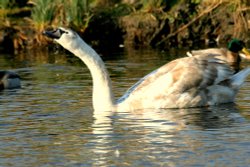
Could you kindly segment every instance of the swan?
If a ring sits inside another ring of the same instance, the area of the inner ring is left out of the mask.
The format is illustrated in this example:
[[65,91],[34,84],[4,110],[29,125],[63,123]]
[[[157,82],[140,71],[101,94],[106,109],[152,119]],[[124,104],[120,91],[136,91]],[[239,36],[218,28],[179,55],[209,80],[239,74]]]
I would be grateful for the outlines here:
[[217,58],[225,61],[237,72],[239,72],[241,59],[245,59],[250,60],[250,53],[245,46],[245,43],[242,41],[238,39],[232,39],[228,44],[227,48],[212,48],[197,50],[193,50],[186,53],[188,57],[206,55],[210,54],[214,54],[218,55],[216,56]]
[[2,70],[1,72],[0,70],[0,90],[7,89],[20,88],[21,86],[20,76],[14,72],[10,71],[6,71]]
[[104,63],[100,57],[89,45],[85,43],[75,31],[67,28],[60,27],[53,30],[44,30],[43,34],[48,37],[53,39],[83,61],[89,69],[93,80],[93,88],[92,97],[93,107],[95,111],[128,111],[142,109],[175,108],[204,107],[202,106],[217,105],[223,103],[233,102],[238,91],[246,78],[250,73],[250,68],[247,68],[235,74],[228,64],[224,61],[216,58],[217,54],[210,55],[187,57],[180,58],[172,61],[153,71],[141,79],[130,88],[127,91],[123,96],[116,101],[115,102],[110,78]]

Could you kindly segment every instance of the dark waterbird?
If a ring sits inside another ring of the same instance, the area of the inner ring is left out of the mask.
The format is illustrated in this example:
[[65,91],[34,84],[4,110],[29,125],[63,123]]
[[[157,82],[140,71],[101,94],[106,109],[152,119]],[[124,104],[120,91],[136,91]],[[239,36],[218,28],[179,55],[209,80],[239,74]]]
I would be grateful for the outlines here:
[[20,76],[16,73],[11,71],[5,71],[1,70],[0,73],[0,90],[7,89],[9,89],[20,88],[21,86]]

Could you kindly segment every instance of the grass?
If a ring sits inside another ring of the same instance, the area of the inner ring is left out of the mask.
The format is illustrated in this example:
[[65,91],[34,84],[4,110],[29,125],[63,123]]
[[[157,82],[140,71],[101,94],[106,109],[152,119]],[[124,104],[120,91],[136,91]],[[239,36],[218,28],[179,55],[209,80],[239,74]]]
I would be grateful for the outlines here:
[[54,3],[51,2],[51,0],[34,0],[32,3],[35,5],[32,10],[32,14],[31,17],[34,23],[35,27],[39,30],[43,29],[46,26],[52,24],[53,20],[54,20],[57,8],[57,5],[56,5],[59,1],[60,0],[55,0],[53,1]]
[[5,17],[7,16],[8,10],[8,6],[10,2],[10,0],[1,0],[0,3],[0,17],[6,18]]
[[81,27],[85,25],[87,21],[86,20],[88,17],[89,8],[90,0],[53,0],[55,1],[47,0],[33,0],[32,2],[34,5],[32,12],[31,18],[34,23],[36,28],[40,30],[49,25],[63,25],[75,27]]
[[66,17],[66,23],[70,25],[75,27],[79,27],[81,29],[80,27],[84,26],[86,22],[86,20],[84,20],[88,17],[89,7],[89,0],[69,0],[65,2],[67,4],[65,5],[64,6],[64,10]]
[[0,3],[0,9],[7,9],[9,4],[10,4],[10,0],[1,0]]

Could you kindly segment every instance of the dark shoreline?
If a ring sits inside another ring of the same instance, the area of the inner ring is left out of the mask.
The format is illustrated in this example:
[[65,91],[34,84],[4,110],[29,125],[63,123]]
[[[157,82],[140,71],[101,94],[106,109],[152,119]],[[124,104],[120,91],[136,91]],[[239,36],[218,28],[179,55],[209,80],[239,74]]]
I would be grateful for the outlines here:
[[[179,4],[171,9],[157,8],[141,11],[132,11],[127,6],[122,8],[117,5],[112,7],[98,8],[93,11],[90,19],[86,27],[82,26],[69,25],[66,27],[71,27],[79,33],[84,39],[88,43],[95,48],[107,48],[114,49],[120,46],[129,47],[148,47],[166,49],[173,47],[181,47],[198,48],[205,45],[209,47],[217,46],[226,43],[233,38],[240,38],[249,45],[250,41],[249,21],[250,16],[249,12],[250,4],[245,4],[246,8],[240,7],[234,12],[227,8],[231,4],[221,1],[205,7],[199,4],[185,3]],[[39,28],[35,27],[30,18],[32,8],[23,7],[19,12],[13,12],[3,18],[0,24],[0,33],[2,37],[0,39],[0,50],[3,52],[14,53],[19,51],[41,47],[46,47],[53,42],[42,36],[42,30],[51,27],[56,27],[56,24],[46,25]]]

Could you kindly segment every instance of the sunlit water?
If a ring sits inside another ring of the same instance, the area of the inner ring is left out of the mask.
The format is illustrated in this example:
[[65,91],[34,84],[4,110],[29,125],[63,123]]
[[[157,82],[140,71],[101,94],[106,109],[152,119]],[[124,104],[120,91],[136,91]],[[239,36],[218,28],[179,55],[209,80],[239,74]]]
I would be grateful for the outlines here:
[[[173,110],[164,109],[156,110],[143,110],[132,112],[108,113],[93,113],[91,102],[91,78],[88,70],[83,63],[69,54],[56,54],[52,52],[31,52],[23,54],[19,54],[15,56],[7,55],[0,55],[0,69],[10,69],[18,73],[22,78],[22,89],[6,90],[0,92],[0,166],[23,166],[27,167],[40,166],[170,166],[237,166],[241,167],[250,166],[250,77],[238,95],[236,104],[229,104],[217,107]],[[128,88],[140,78],[172,59],[171,55],[183,55],[183,52],[153,52],[145,49],[144,51],[132,51],[120,53],[115,53],[109,57],[105,56],[105,62],[112,78],[116,97],[120,97]]]

